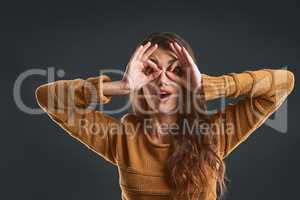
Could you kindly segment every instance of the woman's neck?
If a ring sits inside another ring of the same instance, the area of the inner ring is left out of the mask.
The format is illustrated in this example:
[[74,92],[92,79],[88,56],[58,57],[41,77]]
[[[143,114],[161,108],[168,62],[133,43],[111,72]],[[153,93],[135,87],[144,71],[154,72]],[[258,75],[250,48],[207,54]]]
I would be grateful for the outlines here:
[[160,143],[169,143],[170,137],[170,129],[174,128],[174,126],[177,122],[178,118],[178,115],[177,114],[173,114],[169,115],[170,114],[165,114],[157,113],[159,114],[154,114],[150,116],[150,121],[151,125],[150,136],[155,140],[156,140]]

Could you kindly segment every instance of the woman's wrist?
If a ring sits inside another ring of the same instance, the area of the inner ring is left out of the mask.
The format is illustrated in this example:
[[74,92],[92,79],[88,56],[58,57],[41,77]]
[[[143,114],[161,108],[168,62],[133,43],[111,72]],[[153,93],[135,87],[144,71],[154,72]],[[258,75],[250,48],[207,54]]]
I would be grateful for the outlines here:
[[130,86],[128,81],[124,79],[120,80],[120,83],[122,90],[128,91],[129,93],[130,89]]

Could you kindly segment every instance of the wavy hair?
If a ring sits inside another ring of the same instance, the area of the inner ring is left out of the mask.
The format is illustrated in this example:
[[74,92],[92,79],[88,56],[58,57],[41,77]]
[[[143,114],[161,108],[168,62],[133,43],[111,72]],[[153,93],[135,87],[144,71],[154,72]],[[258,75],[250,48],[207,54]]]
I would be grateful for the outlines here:
[[[185,104],[183,112],[179,112],[180,118],[179,125],[180,129],[176,135],[175,133],[171,140],[171,153],[166,163],[166,173],[167,181],[171,188],[171,198],[175,200],[189,199],[194,200],[202,199],[204,196],[217,194],[218,198],[223,200],[226,189],[225,164],[223,160],[217,153],[218,141],[217,139],[209,128],[203,129],[199,128],[210,124],[210,119],[207,113],[207,103],[204,97],[204,91],[200,88],[199,95],[199,100],[197,100],[198,108],[195,108],[195,104],[187,100],[182,104]],[[177,34],[170,32],[153,32],[139,44],[146,44],[149,40],[152,44],[157,43],[159,48],[173,51],[169,47],[169,42],[175,42],[185,47],[196,63],[197,63],[194,52],[189,44]],[[139,104],[140,108],[147,109],[147,104],[145,100],[135,98],[135,96],[131,96],[133,112],[139,115],[143,115],[144,119],[148,116],[142,112],[139,112],[139,108],[135,105]],[[143,90],[138,91],[138,96],[143,94]],[[183,95],[188,95],[189,93],[185,89]],[[201,112],[198,111],[200,107]],[[196,122],[196,128],[194,128]]]

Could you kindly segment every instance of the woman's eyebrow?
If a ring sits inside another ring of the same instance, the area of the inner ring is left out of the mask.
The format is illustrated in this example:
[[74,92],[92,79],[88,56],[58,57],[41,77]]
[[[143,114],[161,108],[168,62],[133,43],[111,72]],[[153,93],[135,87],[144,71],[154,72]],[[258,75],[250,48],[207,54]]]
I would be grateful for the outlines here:
[[[150,60],[157,64],[159,64],[159,63],[155,57],[152,56],[148,58],[150,59]],[[168,61],[169,66],[170,65],[174,63],[174,62],[178,60],[175,56],[174,58]]]
[[153,57],[148,58],[155,63],[158,64],[157,60]]
[[168,64],[173,64],[176,60],[177,62],[177,58],[175,58],[170,60],[169,60]]

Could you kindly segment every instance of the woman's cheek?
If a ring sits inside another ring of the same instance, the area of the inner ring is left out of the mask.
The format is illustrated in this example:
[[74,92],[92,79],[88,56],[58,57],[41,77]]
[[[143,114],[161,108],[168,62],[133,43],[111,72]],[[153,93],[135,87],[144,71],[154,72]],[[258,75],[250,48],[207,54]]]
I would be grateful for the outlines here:
[[176,96],[172,96],[167,102],[162,104],[158,104],[159,106],[159,110],[164,113],[169,113],[169,114],[178,112],[179,110],[178,105],[179,107],[178,102],[178,98]]
[[171,96],[170,102],[170,106],[172,110],[177,109],[178,105],[178,98],[175,94],[172,98]]
[[159,102],[158,101],[158,97],[157,99],[156,95],[154,95],[151,89],[152,88],[146,87],[143,88],[143,89],[145,101],[146,101],[148,105],[152,110],[156,109]]

